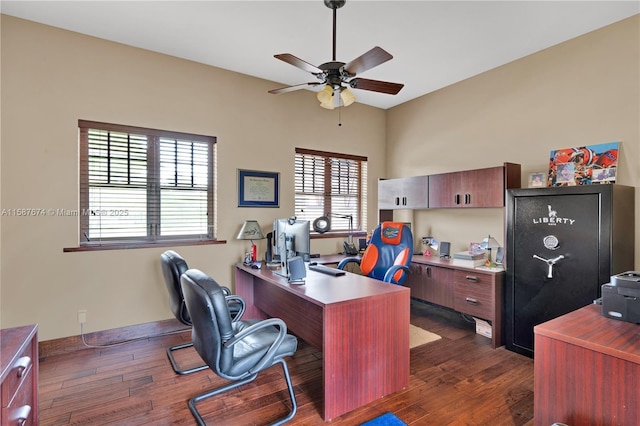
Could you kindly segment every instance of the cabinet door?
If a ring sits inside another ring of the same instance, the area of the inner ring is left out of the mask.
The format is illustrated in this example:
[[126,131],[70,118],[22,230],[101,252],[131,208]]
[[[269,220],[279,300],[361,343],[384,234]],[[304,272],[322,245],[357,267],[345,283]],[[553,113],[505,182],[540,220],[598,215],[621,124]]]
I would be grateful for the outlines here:
[[424,300],[449,308],[454,308],[453,277],[453,270],[451,269],[441,267],[426,265],[424,273]]
[[424,269],[424,265],[419,264],[415,263],[410,263],[410,273],[404,283],[404,286],[409,287],[411,293],[411,297],[419,299],[424,301],[424,286],[423,281]]
[[460,207],[462,199],[460,191],[464,172],[454,172],[435,175],[431,175],[429,179],[429,208],[443,208]]
[[462,181],[461,190],[463,202],[462,207],[504,207],[505,201],[504,167],[493,167],[495,168],[478,169],[465,172]]
[[401,195],[403,191],[402,188],[402,179],[388,179],[378,181],[378,209],[397,209],[401,208]]
[[417,176],[417,177],[404,178],[404,186],[405,208],[414,209],[424,209],[428,208],[428,176]]
[[414,177],[382,180],[378,182],[378,209],[424,209],[428,208],[428,176],[418,176]]
[[434,175],[429,177],[429,208],[451,208],[456,207],[467,208],[490,207],[503,207],[505,195],[504,166]]

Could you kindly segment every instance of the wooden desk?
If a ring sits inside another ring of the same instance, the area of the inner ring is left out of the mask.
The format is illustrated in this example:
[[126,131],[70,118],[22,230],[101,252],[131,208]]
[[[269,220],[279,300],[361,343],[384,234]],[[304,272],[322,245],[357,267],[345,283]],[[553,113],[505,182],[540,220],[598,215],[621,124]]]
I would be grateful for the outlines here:
[[640,325],[606,318],[601,315],[601,306],[590,305],[534,327],[535,342],[534,365],[534,420],[536,425],[547,426],[555,422],[573,425],[640,425]]
[[0,394],[1,404],[0,425],[38,425],[38,358],[37,325],[24,326],[4,329],[0,330]]
[[246,318],[278,317],[284,320],[291,332],[323,352],[323,390],[324,396],[323,419],[327,421],[405,387],[409,385],[409,346],[410,292],[407,288],[382,282],[352,273],[337,277],[307,270],[306,284],[302,285],[289,285],[287,279],[267,270],[255,270],[238,263],[235,273],[235,283],[236,293],[245,299],[247,306]]

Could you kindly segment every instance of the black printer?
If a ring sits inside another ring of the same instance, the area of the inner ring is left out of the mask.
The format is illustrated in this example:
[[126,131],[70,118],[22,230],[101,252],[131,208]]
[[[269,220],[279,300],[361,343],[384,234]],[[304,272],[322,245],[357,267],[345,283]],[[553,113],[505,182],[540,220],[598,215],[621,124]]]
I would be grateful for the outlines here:
[[606,317],[620,320],[628,322],[640,324],[640,272],[636,271],[628,271],[611,277],[611,282],[606,284],[602,285],[602,315]]

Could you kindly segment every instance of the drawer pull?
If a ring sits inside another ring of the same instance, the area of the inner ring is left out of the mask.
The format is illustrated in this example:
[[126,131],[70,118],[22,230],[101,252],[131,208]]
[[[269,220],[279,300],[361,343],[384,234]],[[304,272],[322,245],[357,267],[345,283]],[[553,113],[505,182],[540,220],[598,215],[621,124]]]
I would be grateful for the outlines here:
[[24,373],[28,368],[31,364],[31,358],[28,356],[24,356],[20,358],[19,358],[14,366],[14,368],[18,369],[17,375],[20,379],[22,377]]
[[477,282],[478,280],[479,279],[475,276],[467,275],[466,274],[465,279],[472,282]]
[[10,419],[10,422],[19,426],[24,426],[29,418],[31,410],[31,406],[25,405],[16,410]]
[[477,299],[472,298],[468,297],[465,298],[465,299],[467,303],[474,305],[477,305],[478,303]]

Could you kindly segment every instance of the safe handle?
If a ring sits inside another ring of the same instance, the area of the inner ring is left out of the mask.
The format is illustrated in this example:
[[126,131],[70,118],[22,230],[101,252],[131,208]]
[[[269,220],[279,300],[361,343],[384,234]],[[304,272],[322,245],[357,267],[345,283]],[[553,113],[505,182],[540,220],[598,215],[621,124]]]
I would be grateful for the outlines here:
[[546,259],[542,257],[537,255],[533,255],[533,258],[540,260],[548,264],[548,272],[546,277],[550,279],[553,278],[553,266],[560,260],[565,258],[565,256],[561,255],[558,256],[552,259]]

